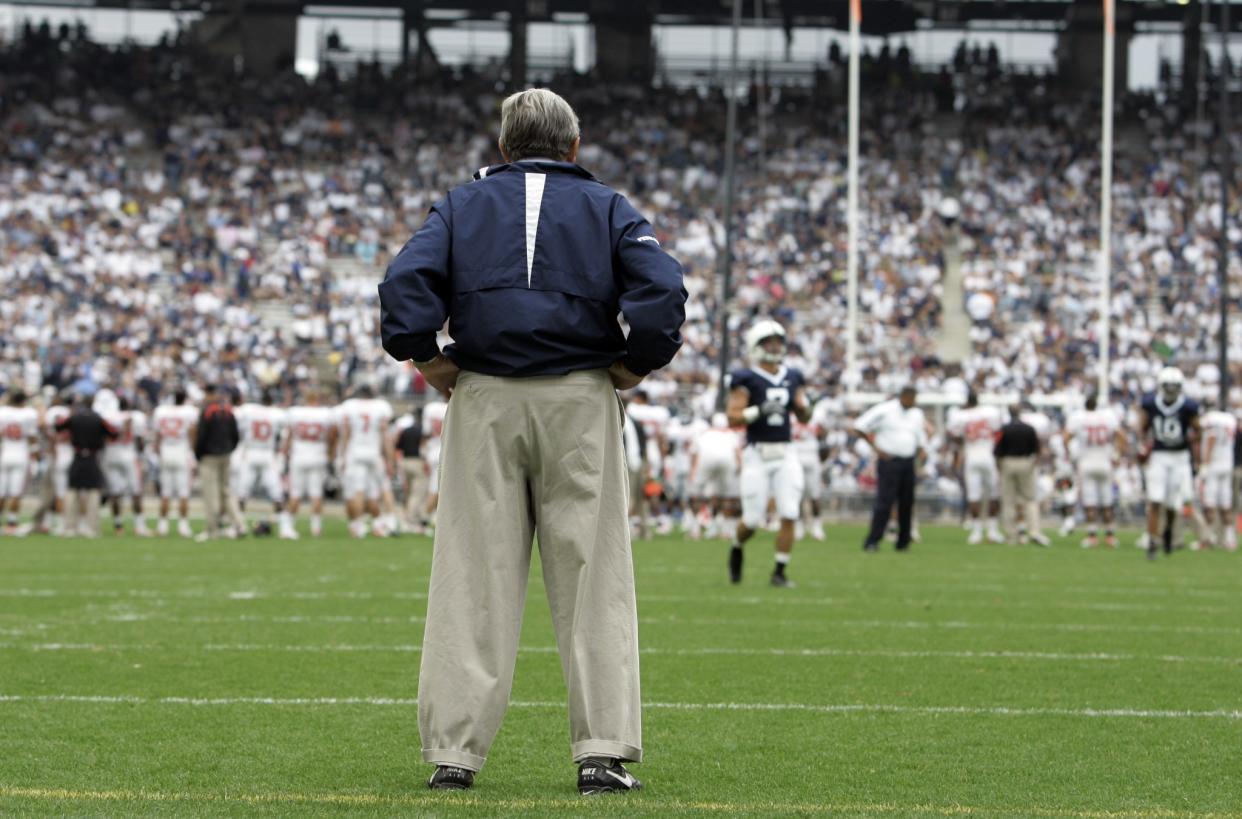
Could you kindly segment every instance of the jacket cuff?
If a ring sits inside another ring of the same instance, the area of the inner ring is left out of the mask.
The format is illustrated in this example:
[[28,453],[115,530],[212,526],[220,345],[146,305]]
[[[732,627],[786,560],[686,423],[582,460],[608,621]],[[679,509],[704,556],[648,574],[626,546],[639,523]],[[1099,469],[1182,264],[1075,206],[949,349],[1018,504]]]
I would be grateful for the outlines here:
[[639,362],[631,355],[627,355],[620,361],[628,370],[636,375],[644,377],[648,375],[654,368],[653,367]]
[[388,339],[384,346],[387,352],[395,359],[399,361],[410,361],[425,362],[435,358],[441,352],[436,340],[435,334],[427,334],[418,336],[404,335]]

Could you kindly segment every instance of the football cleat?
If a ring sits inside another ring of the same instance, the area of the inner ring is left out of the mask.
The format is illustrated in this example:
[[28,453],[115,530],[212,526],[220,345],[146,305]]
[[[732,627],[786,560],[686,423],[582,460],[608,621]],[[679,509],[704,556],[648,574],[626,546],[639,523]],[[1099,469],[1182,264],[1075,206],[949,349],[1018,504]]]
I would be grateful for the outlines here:
[[967,545],[977,545],[982,543],[984,535],[982,529],[976,529],[971,531],[967,539]]
[[796,584],[784,575],[777,574],[773,574],[770,581],[772,586],[782,588],[796,588]]
[[447,790],[466,790],[473,786],[474,773],[466,769],[454,766],[439,765],[427,783],[430,789]]
[[735,584],[740,583],[742,575],[743,551],[740,545],[735,544],[731,548],[728,562],[730,578],[731,582]]
[[1051,543],[1048,537],[1041,532],[1035,531],[1030,534],[1031,541],[1037,545],[1043,547],[1048,547]]
[[623,767],[619,759],[589,758],[580,763],[578,779],[578,791],[584,795],[591,795],[614,792],[624,792],[640,790],[643,784]]

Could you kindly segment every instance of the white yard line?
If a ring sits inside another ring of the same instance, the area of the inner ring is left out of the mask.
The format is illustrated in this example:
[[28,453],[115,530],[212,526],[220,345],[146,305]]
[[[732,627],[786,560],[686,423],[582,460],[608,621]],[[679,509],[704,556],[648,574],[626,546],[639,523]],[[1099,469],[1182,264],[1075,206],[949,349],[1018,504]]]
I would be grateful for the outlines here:
[[[729,702],[698,703],[682,702],[645,702],[642,707],[655,710],[696,711],[790,712],[828,714],[877,713],[933,715],[994,716],[1045,716],[1087,718],[1200,719],[1242,720],[1242,709],[1185,710],[1112,708],[1076,708],[985,706],[927,706],[857,703],[835,704]],[[0,703],[62,703],[207,706],[263,705],[270,706],[343,706],[412,707],[418,705],[415,698],[342,697],[189,697],[181,696],[147,697],[128,695],[0,695]],[[518,701],[510,702],[510,707],[534,709],[565,709],[567,704],[557,701]]]
[[[421,592],[304,591],[283,592],[248,589],[225,591],[188,590],[166,591],[137,589],[119,590],[68,590],[17,588],[0,590],[0,597],[39,598],[74,597],[88,598],[161,600],[190,599],[241,601],[260,600],[425,600],[427,595]],[[990,601],[898,596],[898,600],[883,598],[888,604],[924,607],[1007,609],[1054,608],[1147,613],[1152,612],[1186,612],[1210,614],[1236,614],[1239,608],[1227,606],[1056,600],[1049,602],[1020,601],[1009,599]],[[639,593],[639,604],[675,603],[684,604],[721,603],[731,605],[792,606],[853,606],[877,601],[873,595],[809,597],[788,596],[670,595]]]
[[[1154,662],[1181,664],[1242,665],[1242,657],[1199,655],[1149,655],[1103,652],[1053,652],[998,650],[939,650],[861,649],[825,647],[811,648],[768,648],[764,649],[717,647],[667,649],[652,647],[639,650],[642,655],[689,657],[704,656],[747,656],[809,658],[826,657],[866,657],[896,659],[1020,660],[1079,663]],[[104,652],[129,651],[275,652],[304,653],[420,653],[422,646],[415,644],[351,644],[347,643],[309,644],[213,643],[198,646],[147,644],[53,643],[11,643],[0,643],[0,650],[43,652],[72,651]],[[519,654],[557,654],[556,646],[527,646],[519,648]]]
[[[973,630],[1078,632],[1242,635],[1242,627],[1183,624],[1179,625],[1148,623],[1060,623],[944,620],[918,620],[832,619],[828,620],[768,620],[763,623],[770,626],[806,627],[810,624],[825,630],[835,627],[906,630]],[[333,623],[377,625],[417,625],[425,622],[425,618],[418,616],[320,615],[299,613],[283,615],[244,614],[213,616],[180,616],[154,612],[123,612],[115,614],[81,618],[65,618],[52,623],[22,621],[20,629],[0,628],[0,634],[21,635],[33,630],[95,625],[151,622],[201,624],[263,623],[277,624],[310,624]],[[687,617],[669,616],[639,616],[640,626],[664,624],[722,626],[756,622],[754,617]]]

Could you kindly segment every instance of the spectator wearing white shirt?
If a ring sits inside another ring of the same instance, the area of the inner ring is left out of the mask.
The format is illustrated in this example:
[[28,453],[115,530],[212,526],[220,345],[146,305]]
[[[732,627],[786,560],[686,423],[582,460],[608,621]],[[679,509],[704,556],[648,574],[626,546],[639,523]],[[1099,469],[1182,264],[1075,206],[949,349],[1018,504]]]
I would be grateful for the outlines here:
[[899,551],[907,550],[911,541],[912,517],[916,479],[916,460],[922,459],[927,442],[925,419],[922,410],[915,406],[917,391],[913,386],[902,387],[898,397],[873,406],[855,422],[853,429],[874,451],[877,459],[877,493],[870,529],[863,547],[865,551],[877,551],[888,524],[894,502],[898,508],[898,531],[896,547]]

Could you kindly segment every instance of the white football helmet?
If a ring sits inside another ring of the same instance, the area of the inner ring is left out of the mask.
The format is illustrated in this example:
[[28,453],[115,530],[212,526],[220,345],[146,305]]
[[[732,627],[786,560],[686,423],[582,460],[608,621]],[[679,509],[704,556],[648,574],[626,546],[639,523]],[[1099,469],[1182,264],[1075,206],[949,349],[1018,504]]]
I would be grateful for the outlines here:
[[[782,325],[772,319],[764,319],[759,321],[747,331],[745,339],[748,355],[753,363],[779,364],[783,361],[785,353],[786,332]],[[779,338],[782,344],[782,349],[778,353],[769,352],[762,347],[762,342],[773,337]]]
[[1171,402],[1176,400],[1182,392],[1184,381],[1184,377],[1181,371],[1175,367],[1169,366],[1162,369],[1157,378],[1157,387],[1166,402]]

